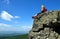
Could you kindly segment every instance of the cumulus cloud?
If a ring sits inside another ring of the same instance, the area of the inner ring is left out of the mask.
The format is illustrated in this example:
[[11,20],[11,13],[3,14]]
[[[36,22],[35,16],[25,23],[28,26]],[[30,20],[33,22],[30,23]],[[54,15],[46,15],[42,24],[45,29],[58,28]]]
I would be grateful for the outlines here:
[[10,14],[6,11],[2,11],[0,17],[1,19],[5,20],[10,21],[14,18],[19,18],[19,16],[14,16]]
[[2,10],[0,17],[5,20],[10,21],[11,21],[12,18],[15,18],[11,15],[7,13],[9,12],[3,11]]
[[6,27],[10,27],[11,25],[6,24],[2,23],[0,23],[0,26]]
[[10,2],[10,0],[3,0],[4,3],[9,4]]
[[15,16],[15,18],[21,18],[19,16]]

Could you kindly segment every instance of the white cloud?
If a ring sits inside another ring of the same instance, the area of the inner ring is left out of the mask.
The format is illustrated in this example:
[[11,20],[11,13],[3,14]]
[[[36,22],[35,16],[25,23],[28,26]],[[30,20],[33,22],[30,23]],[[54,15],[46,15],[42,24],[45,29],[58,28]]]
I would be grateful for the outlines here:
[[[6,24],[0,24],[1,25],[5,26],[5,27],[0,28],[0,31],[16,31],[16,32],[19,32],[22,33],[23,32],[23,33],[28,33],[31,30],[32,26],[19,26],[19,27],[14,27],[11,25],[11,27],[7,27],[7,26],[10,26]],[[7,25],[7,26],[6,25]]]
[[1,19],[5,20],[10,21],[14,18],[19,18],[19,16],[14,16],[10,14],[6,11],[2,11],[0,17]]
[[11,21],[12,18],[15,18],[11,15],[7,13],[9,12],[3,11],[2,10],[1,15],[0,17],[5,20],[10,21]]
[[4,0],[3,2],[7,4],[11,3],[10,2],[10,0]]
[[32,26],[21,26],[20,29],[20,31],[27,31],[31,30]]
[[15,18],[21,18],[19,16],[15,16]]
[[6,27],[10,27],[11,25],[6,24],[2,23],[0,23],[0,26]]

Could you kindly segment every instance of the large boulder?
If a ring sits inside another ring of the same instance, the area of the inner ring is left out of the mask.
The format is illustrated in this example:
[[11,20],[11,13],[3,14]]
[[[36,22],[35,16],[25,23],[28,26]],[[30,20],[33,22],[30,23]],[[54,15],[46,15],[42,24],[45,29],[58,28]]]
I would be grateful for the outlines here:
[[60,11],[59,10],[55,10],[53,11],[48,11],[44,13],[40,13],[38,16],[36,15],[37,18],[35,19],[34,20],[32,29],[29,31],[29,39],[60,39]]

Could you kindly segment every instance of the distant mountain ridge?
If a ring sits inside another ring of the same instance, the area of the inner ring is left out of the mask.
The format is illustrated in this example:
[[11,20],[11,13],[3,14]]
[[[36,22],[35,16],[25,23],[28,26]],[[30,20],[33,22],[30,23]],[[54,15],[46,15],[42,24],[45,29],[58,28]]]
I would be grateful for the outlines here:
[[22,32],[10,31],[0,31],[0,37],[5,36],[14,36],[18,35],[27,34]]
[[13,36],[1,37],[0,38],[1,39],[28,39],[28,34],[22,34],[24,35],[19,35]]

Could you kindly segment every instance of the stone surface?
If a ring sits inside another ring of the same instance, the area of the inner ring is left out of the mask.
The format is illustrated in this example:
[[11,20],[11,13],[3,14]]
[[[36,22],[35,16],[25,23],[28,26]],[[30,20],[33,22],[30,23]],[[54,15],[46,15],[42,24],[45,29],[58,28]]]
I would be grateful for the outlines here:
[[37,16],[36,14],[37,19],[34,19],[33,26],[29,33],[29,39],[60,39],[60,11],[59,10],[56,10],[52,11],[48,11],[44,13],[41,13]]

